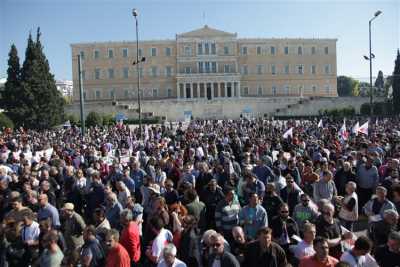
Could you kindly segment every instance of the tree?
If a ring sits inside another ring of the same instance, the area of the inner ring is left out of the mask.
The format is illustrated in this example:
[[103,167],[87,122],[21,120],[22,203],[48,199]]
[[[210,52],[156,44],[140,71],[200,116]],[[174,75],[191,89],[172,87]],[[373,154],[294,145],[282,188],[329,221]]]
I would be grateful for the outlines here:
[[24,64],[21,73],[21,98],[23,102],[21,114],[24,114],[24,126],[28,128],[45,129],[60,123],[62,122],[64,101],[61,95],[56,88],[54,77],[50,72],[49,62],[43,52],[43,47],[40,40],[40,28],[37,29],[36,43],[33,41],[31,34],[29,35]]
[[10,119],[10,118],[5,115],[4,113],[0,113],[0,128],[14,128],[14,124],[13,123]]
[[384,93],[384,81],[383,72],[380,70],[378,73],[378,75],[374,85],[374,90],[376,90],[375,94],[379,95],[377,96],[382,96]]
[[397,53],[397,57],[395,61],[395,68],[393,74],[392,82],[393,94],[393,110],[395,113],[396,114],[400,114],[400,52],[398,49]]
[[3,92],[1,93],[2,97],[0,103],[1,108],[5,110],[5,114],[12,120],[18,124],[22,119],[19,108],[21,106],[21,102],[19,97],[20,93],[21,73],[19,59],[17,49],[13,43],[10,50],[9,55],[7,74],[7,80]]
[[338,94],[340,96],[355,96],[358,90],[357,84],[358,85],[357,81],[350,77],[346,76],[338,76],[337,80]]
[[92,112],[89,113],[86,118],[86,124],[88,127],[95,126],[101,126],[103,124],[103,120],[102,116],[97,113],[92,111]]

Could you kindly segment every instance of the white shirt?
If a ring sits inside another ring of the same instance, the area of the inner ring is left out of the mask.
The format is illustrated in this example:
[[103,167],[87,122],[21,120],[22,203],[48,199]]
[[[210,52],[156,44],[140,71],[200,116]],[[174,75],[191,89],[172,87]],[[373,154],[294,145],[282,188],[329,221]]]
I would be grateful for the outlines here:
[[21,230],[21,237],[23,241],[24,241],[35,240],[33,241],[39,240],[39,236],[40,232],[39,224],[37,222],[33,221],[30,226],[23,226]]
[[163,228],[154,240],[153,239],[152,246],[152,256],[157,257],[157,261],[159,262],[162,256],[162,252],[166,244],[167,244],[173,241],[173,236],[171,232],[170,231]]
[[365,254],[367,255],[363,256],[356,257],[351,254],[350,251],[345,251],[347,252],[343,253],[340,259],[340,260],[345,262],[349,264],[352,267],[378,267],[378,265],[375,260],[370,254]]
[[[174,262],[171,267],[187,267],[187,265],[183,262],[180,260],[176,258],[175,258]],[[164,262],[166,261],[162,260],[158,263],[157,267],[170,267]]]
[[298,245],[294,247],[293,252],[296,258],[299,259],[303,259],[304,257],[313,256],[315,253],[315,251],[313,247],[313,244],[309,244],[303,240],[301,242],[297,244]]
[[219,259],[214,259],[214,260],[211,267],[221,267],[221,260]]

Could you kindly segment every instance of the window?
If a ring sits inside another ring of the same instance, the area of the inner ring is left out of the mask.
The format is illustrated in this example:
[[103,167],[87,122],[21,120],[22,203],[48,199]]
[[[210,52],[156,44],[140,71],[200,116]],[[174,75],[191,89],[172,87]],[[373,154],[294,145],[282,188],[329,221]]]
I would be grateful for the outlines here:
[[192,72],[191,67],[185,67],[185,72],[186,74],[190,74]]
[[110,92],[110,98],[114,99],[115,95],[115,93],[114,89],[111,89]]
[[328,64],[326,65],[325,66],[325,74],[330,74],[330,65]]
[[324,50],[325,55],[328,55],[329,50],[328,47],[325,47]]
[[244,96],[248,96],[249,94],[249,88],[248,87],[244,87],[243,90],[243,94]]
[[211,62],[211,69],[212,73],[216,73],[217,71],[217,66],[216,62]]
[[276,75],[276,67],[273,63],[271,66],[271,73],[272,75]]
[[123,58],[127,58],[128,56],[128,48],[123,48],[122,53],[123,51]]
[[173,89],[169,88],[167,90],[167,97],[172,97],[172,90]]
[[125,89],[124,92],[124,96],[125,98],[129,98],[129,89]]
[[206,73],[210,73],[210,62],[205,62],[205,71]]
[[129,74],[129,68],[128,67],[124,67],[123,70],[123,78],[126,79],[128,78]]
[[276,96],[277,90],[276,91],[276,86],[272,86],[272,95],[275,96]]
[[228,46],[224,46],[224,55],[229,55],[229,47]]
[[286,46],[284,48],[284,54],[287,55],[289,54],[289,48],[290,47]]
[[110,68],[109,70],[108,68],[108,75],[109,79],[113,79],[114,77],[114,69]]
[[99,59],[100,58],[100,54],[99,50],[95,50],[94,53],[94,59]]
[[109,49],[108,52],[108,58],[113,58],[114,56],[113,50],[111,49]]
[[202,62],[200,62],[198,63],[199,73],[203,73],[204,71],[204,63]]
[[304,66],[303,65],[299,65],[297,66],[298,72],[298,74],[302,75],[304,72],[303,68],[304,70]]
[[262,48],[259,46],[257,46],[257,55],[261,55],[262,53]]
[[257,73],[258,75],[262,74],[262,67],[264,66],[260,65],[257,65]]
[[84,51],[80,51],[80,55],[81,59],[85,59],[85,55]]
[[312,87],[312,91],[314,95],[317,91],[317,88],[314,84]]
[[243,66],[242,67],[242,74],[244,75],[248,75],[248,67],[249,66],[245,65]]
[[211,53],[212,55],[216,55],[216,44],[215,43],[211,43]]
[[82,79],[82,80],[86,80],[86,74],[85,70],[83,70],[81,71]]
[[98,80],[100,79],[100,69],[96,68],[95,71],[95,79]]
[[171,48],[170,47],[166,47],[165,50],[165,55],[167,56],[171,56]]
[[100,99],[101,95],[101,92],[97,90],[95,93],[95,95],[96,99]]
[[224,73],[230,73],[230,65],[226,64],[224,66]]
[[141,48],[139,48],[138,52],[139,50],[139,57],[142,57],[143,55],[143,53]]
[[303,50],[301,46],[299,46],[298,49],[298,55],[302,55],[303,54]]
[[187,56],[191,56],[192,54],[192,48],[189,46],[185,46],[184,49],[184,55]]
[[171,77],[172,73],[172,67],[171,66],[167,66],[165,70],[166,76],[167,77]]
[[153,91],[152,94],[153,92],[153,96],[154,98],[158,97],[158,90],[156,89],[151,90]]
[[275,54],[276,50],[275,52],[275,48],[276,47],[272,46],[271,45],[270,50],[271,55],[275,55]]
[[247,55],[247,47],[245,46],[243,46],[241,50],[241,54],[243,55]]
[[209,55],[210,52],[209,43],[205,43],[204,46],[205,54],[208,55]]
[[316,54],[316,47],[312,46],[314,47],[311,47],[311,54],[314,55]]
[[326,94],[329,94],[330,89],[330,85],[328,84],[326,85],[325,86],[325,90]]
[[290,87],[287,85],[285,85],[284,88],[284,93],[285,95],[289,95],[289,93]]
[[152,49],[151,47],[151,56],[153,57],[157,56],[157,49],[153,47]]
[[198,43],[198,54],[201,55],[203,54],[203,48],[202,43]]
[[156,77],[157,75],[157,66],[152,66],[151,69],[151,73],[152,77]]
[[289,65],[285,65],[284,69],[284,73],[287,74],[291,73],[290,72],[290,66]]
[[263,89],[259,84],[258,89],[258,90],[257,93],[258,91],[258,96],[262,96],[263,94]]
[[316,74],[316,65],[312,65],[311,68],[311,74]]

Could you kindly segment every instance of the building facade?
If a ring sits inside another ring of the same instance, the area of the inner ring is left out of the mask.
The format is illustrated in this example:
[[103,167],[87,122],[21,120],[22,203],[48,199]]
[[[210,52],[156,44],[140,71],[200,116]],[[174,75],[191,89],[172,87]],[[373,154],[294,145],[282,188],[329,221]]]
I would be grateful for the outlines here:
[[72,97],[73,93],[73,82],[69,80],[57,80],[56,83],[57,90],[65,97]]
[[215,99],[232,99],[245,97],[308,96],[337,97],[336,45],[336,39],[268,39],[261,38],[243,39],[237,38],[237,33],[229,33],[204,26],[204,27],[187,33],[177,34],[174,40],[139,41],[139,57],[146,60],[133,67],[132,62],[136,60],[136,42],[112,42],[71,44],[74,88],[73,101],[79,101],[77,54],[81,54],[84,96],[87,101],[125,100],[135,100],[137,95],[137,66],[139,69],[141,94],[143,99],[172,99],[182,101],[207,101]]

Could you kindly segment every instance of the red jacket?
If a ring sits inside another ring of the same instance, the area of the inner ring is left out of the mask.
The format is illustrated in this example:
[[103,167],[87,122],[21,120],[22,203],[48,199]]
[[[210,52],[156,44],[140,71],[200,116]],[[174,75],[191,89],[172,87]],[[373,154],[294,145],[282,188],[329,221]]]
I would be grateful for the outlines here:
[[121,244],[117,244],[117,246],[109,251],[106,260],[106,267],[130,267],[131,265],[130,259],[128,254],[126,250]]
[[120,240],[120,244],[126,249],[131,259],[135,263],[139,261],[141,255],[140,240],[140,236],[138,224],[134,222],[130,222],[128,226],[124,228],[121,234]]

